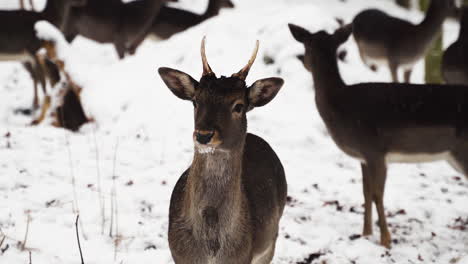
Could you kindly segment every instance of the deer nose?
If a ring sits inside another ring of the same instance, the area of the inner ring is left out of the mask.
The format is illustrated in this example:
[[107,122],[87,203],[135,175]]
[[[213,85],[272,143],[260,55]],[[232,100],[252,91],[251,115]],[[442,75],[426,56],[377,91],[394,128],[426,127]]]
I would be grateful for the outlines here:
[[198,143],[199,142],[201,144],[206,144],[210,142],[214,135],[215,134],[214,131],[197,130],[196,132],[195,130],[195,137]]

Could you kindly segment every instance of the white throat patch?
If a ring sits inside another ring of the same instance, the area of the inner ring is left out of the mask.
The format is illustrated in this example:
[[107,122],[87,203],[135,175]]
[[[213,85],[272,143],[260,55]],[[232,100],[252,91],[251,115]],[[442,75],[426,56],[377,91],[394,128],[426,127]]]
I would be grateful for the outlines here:
[[215,148],[213,147],[202,145],[198,145],[197,143],[196,148],[195,146],[197,152],[201,154],[213,154],[215,152]]

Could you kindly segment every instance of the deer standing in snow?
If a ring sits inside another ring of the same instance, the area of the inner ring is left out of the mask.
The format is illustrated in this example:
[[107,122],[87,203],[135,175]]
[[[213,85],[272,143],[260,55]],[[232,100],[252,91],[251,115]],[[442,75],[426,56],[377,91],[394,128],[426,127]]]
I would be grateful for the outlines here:
[[426,16],[422,22],[416,25],[406,21],[389,15],[379,10],[373,9],[366,10],[358,14],[353,21],[353,35],[357,43],[361,58],[366,65],[375,70],[377,64],[385,64],[389,67],[392,77],[393,82],[398,82],[398,68],[404,68],[404,82],[409,82],[411,76],[413,65],[425,56],[433,41],[438,37],[443,23],[447,16],[453,13],[455,7],[454,0],[431,0]]
[[387,173],[387,164],[394,162],[411,163],[445,160],[461,173],[468,176],[468,90],[466,86],[446,85],[425,85],[390,83],[361,83],[353,85],[346,85],[340,76],[336,55],[338,47],[348,39],[352,32],[351,26],[345,26],[331,34],[321,31],[313,34],[301,27],[290,24],[290,30],[295,39],[305,45],[304,65],[312,73],[315,89],[315,99],[318,111],[336,145],[346,154],[360,161],[362,170],[365,213],[363,235],[372,235],[372,202],[376,204],[382,246],[391,247],[391,236],[388,229],[384,207],[384,192]]
[[269,144],[260,137],[246,132],[247,126],[246,113],[256,107],[264,106],[274,98],[283,84],[283,80],[279,78],[269,78],[258,80],[250,86],[246,86],[246,78],[258,52],[258,44],[249,62],[243,69],[229,77],[217,77],[209,65],[205,53],[205,43],[203,39],[201,49],[203,72],[201,79],[197,81],[187,74],[177,70],[168,68],[160,68],[159,73],[168,88],[178,97],[194,103],[195,119],[195,127],[193,135],[195,152],[192,164],[180,177],[172,193],[169,216],[169,244],[174,261],[178,264],[265,264],[270,263],[273,258],[280,220],[285,206],[287,191],[287,185],[282,164]]

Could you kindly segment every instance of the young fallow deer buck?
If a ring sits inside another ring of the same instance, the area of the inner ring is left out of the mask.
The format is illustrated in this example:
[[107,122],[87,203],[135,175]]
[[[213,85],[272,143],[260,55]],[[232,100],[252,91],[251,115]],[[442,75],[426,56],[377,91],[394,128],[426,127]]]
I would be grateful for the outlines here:
[[342,151],[361,162],[365,203],[364,224],[363,235],[372,235],[372,201],[376,206],[379,219],[378,223],[381,231],[381,244],[387,247],[391,247],[391,237],[388,230],[384,208],[384,190],[387,172],[387,164],[393,162],[413,163],[440,160],[446,160],[456,169],[467,176],[468,169],[468,87],[458,86],[401,84],[397,83],[361,83],[349,86],[344,83],[339,72],[336,56],[337,48],[347,40],[352,30],[350,25],[337,30],[331,35],[323,31],[313,34],[298,26],[290,24],[289,28],[296,40],[304,44],[306,50],[304,63],[307,69],[312,72],[315,89],[315,99],[318,110],[333,140]]
[[199,24],[208,19],[218,15],[221,8],[233,8],[234,4],[229,0],[209,0],[208,6],[204,14],[197,14],[189,11],[167,6],[162,7],[159,14],[156,18],[149,33],[150,37],[152,35],[159,39],[168,39],[173,35],[181,32]]
[[173,2],[177,0],[140,0],[124,3],[120,0],[88,0],[86,5],[82,7],[73,8],[70,13],[70,17],[64,31],[67,41],[71,42],[77,35],[81,35],[85,37],[101,43],[113,43],[118,55],[121,60],[128,52],[133,53],[139,44],[146,36],[161,8],[165,2]]
[[375,70],[378,64],[385,64],[389,67],[392,77],[393,82],[398,82],[398,68],[404,68],[404,82],[409,82],[411,76],[413,65],[425,56],[433,41],[439,34],[445,18],[453,12],[455,7],[454,0],[431,0],[427,15],[421,23],[416,25],[406,21],[389,15],[379,10],[373,9],[366,10],[358,14],[353,21],[353,35],[357,43],[361,58],[366,65]]
[[172,193],[169,216],[169,244],[174,261],[178,264],[263,264],[270,263],[273,258],[280,220],[286,201],[287,185],[282,164],[269,144],[260,137],[246,132],[247,126],[246,113],[254,108],[267,104],[274,98],[283,84],[283,80],[279,78],[260,79],[247,88],[246,78],[258,52],[258,42],[252,57],[244,68],[230,77],[217,77],[209,65],[205,53],[205,43],[203,39],[201,47],[203,74],[199,83],[188,74],[169,68],[160,68],[159,73],[168,88],[179,98],[193,102],[195,114],[195,129],[193,135],[195,152],[192,164],[181,176]]
[[44,74],[35,55],[41,46],[41,42],[36,35],[34,27],[37,21],[45,20],[61,28],[67,19],[68,10],[73,6],[82,5],[87,0],[48,0],[45,9],[41,12],[36,12],[21,10],[0,10],[0,25],[5,25],[0,27],[0,61],[18,61],[23,62],[26,69],[30,74],[34,82],[34,89],[33,108],[38,108],[37,81],[41,83],[42,88],[45,94],[45,83]]
[[460,25],[460,29],[458,39],[454,43],[450,45],[444,53],[442,63],[442,74],[445,82],[449,84],[453,84],[468,85],[468,51],[466,50],[468,46],[468,6],[462,9]]

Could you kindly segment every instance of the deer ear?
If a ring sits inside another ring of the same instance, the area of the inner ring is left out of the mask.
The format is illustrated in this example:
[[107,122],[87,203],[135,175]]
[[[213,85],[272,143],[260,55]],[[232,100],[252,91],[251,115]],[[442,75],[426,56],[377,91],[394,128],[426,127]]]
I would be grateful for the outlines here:
[[283,79],[272,77],[274,78],[269,78],[258,80],[248,88],[249,110],[255,107],[263,106],[270,102],[277,94],[284,83]]
[[189,75],[183,72],[174,69],[162,67],[158,69],[159,74],[164,82],[174,95],[175,95],[181,99],[186,100],[192,100],[194,96],[196,87],[198,86],[198,82]]
[[336,45],[338,46],[342,44],[347,41],[353,31],[353,29],[352,24],[348,24],[342,27],[341,27],[334,32],[333,37],[334,40]]
[[299,26],[292,24],[288,24],[288,26],[293,36],[297,41],[302,42],[302,43],[306,41],[308,36],[310,36],[310,32],[303,28]]

